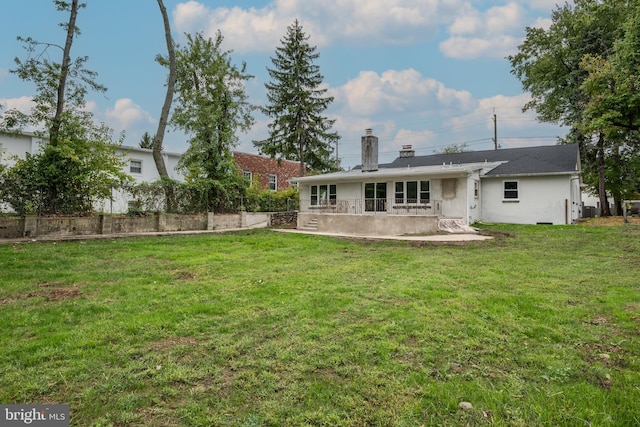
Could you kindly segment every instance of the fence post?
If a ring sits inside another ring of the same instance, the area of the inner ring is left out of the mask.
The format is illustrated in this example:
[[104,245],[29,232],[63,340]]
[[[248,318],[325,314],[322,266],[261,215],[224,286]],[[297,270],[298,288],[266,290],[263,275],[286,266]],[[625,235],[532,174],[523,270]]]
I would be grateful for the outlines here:
[[208,212],[207,215],[207,230],[210,231],[214,230],[215,229],[215,225],[214,220],[215,220],[214,216],[214,212]]

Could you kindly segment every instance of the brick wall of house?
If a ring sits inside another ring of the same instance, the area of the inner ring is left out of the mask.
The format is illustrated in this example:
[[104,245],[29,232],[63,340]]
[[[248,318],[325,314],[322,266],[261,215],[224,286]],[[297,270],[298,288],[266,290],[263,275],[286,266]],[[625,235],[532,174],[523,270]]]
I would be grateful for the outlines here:
[[278,190],[288,189],[290,186],[289,179],[300,176],[300,166],[298,162],[283,160],[279,166],[277,159],[272,159],[268,157],[252,154],[237,152],[233,153],[236,163],[243,172],[251,172],[253,181],[258,182],[261,189],[269,189],[269,175],[276,175],[277,179],[276,184]]

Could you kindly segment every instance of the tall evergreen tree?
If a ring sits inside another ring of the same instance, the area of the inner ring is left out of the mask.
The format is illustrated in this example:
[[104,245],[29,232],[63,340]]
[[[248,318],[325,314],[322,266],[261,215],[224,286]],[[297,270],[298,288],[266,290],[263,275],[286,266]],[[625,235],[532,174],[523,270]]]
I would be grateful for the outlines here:
[[308,37],[296,19],[293,24],[287,28],[287,34],[281,41],[282,45],[276,48],[275,57],[270,58],[275,68],[267,69],[272,81],[265,84],[267,91],[268,105],[262,108],[262,112],[273,120],[269,125],[269,137],[261,141],[254,141],[254,145],[263,153],[275,158],[300,161],[300,175],[304,177],[306,166],[315,171],[323,172],[336,169],[337,163],[330,157],[334,150],[333,145],[340,139],[339,135],[331,130],[335,120],[322,116],[334,97],[324,96],[328,89],[322,87],[323,77],[314,61],[319,57],[315,47],[308,43]]

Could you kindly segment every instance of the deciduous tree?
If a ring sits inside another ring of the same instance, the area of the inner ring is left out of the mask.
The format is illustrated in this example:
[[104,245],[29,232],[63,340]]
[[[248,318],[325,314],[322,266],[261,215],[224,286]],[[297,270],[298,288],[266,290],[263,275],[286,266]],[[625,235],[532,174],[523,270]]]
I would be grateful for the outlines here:
[[214,39],[206,38],[199,32],[195,35],[187,34],[187,45],[177,50],[176,69],[177,74],[176,87],[176,103],[171,120],[172,125],[184,131],[189,137],[189,147],[181,159],[179,165],[185,172],[187,179],[199,182],[205,190],[209,208],[219,207],[234,198],[240,197],[245,184],[237,172],[231,149],[238,143],[238,132],[247,131],[253,123],[252,109],[245,91],[245,83],[252,77],[246,73],[246,63],[239,68],[231,63],[230,51],[222,51],[223,36],[219,31]]
[[[609,109],[613,106],[632,105],[634,97],[631,85],[618,85],[619,93],[612,92],[615,82],[607,68],[618,45],[626,38],[625,33],[630,12],[629,3],[623,0],[578,0],[573,4],[566,3],[553,11],[551,25],[548,29],[536,28],[527,28],[525,41],[519,46],[519,53],[509,57],[513,72],[521,81],[524,89],[530,92],[532,99],[523,108],[537,111],[539,120],[569,126],[573,129],[564,142],[580,142],[586,182],[598,190],[603,215],[610,215],[606,192],[611,192],[619,205],[620,190],[625,186],[626,179],[615,172],[610,166],[621,161],[629,163],[622,168],[626,170],[637,162],[633,159],[633,151],[624,146],[630,142],[629,135],[622,136],[616,122],[621,120],[624,113]],[[622,145],[620,139],[627,139]]]
[[[116,152],[121,142],[113,142],[111,129],[102,124],[96,124],[93,120],[93,115],[85,110],[85,96],[89,89],[103,92],[107,89],[95,81],[96,73],[85,68],[86,56],[72,60],[70,54],[74,36],[79,34],[76,21],[79,9],[85,7],[76,0],[70,2],[54,0],[57,10],[69,13],[69,21],[62,24],[66,31],[66,41],[64,47],[50,43],[43,43],[30,38],[17,38],[24,43],[29,57],[25,60],[15,59],[18,68],[10,71],[24,80],[34,83],[37,92],[33,98],[34,106],[28,114],[13,110],[5,111],[2,118],[3,127],[18,130],[26,125],[45,130],[41,132],[48,140],[41,150],[23,160],[16,159],[16,164],[2,173],[2,199],[12,204],[15,209],[21,213],[64,214],[83,214],[91,211],[95,200],[111,197],[111,189],[124,179],[122,156]],[[62,50],[62,61],[58,63],[50,60],[56,47]],[[24,193],[23,188],[30,188]]]

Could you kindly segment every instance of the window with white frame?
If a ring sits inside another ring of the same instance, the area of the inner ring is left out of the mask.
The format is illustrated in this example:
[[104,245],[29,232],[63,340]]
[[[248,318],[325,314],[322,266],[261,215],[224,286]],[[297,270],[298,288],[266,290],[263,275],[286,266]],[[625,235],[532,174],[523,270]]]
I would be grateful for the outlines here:
[[142,172],[142,161],[140,160],[130,160],[129,169],[130,167],[130,173],[141,174]]
[[394,196],[395,200],[395,204],[428,204],[430,201],[430,181],[400,181],[395,183],[395,191]]
[[252,182],[253,177],[252,176],[252,172],[250,171],[243,171],[243,178],[249,182]]
[[277,190],[277,175],[273,174],[270,174],[269,177],[269,189],[274,191]]
[[504,200],[518,200],[519,196],[519,185],[518,181],[503,181],[503,186],[504,190],[503,194]]
[[337,200],[337,186],[333,184],[328,185],[311,185],[311,197],[310,204],[314,206],[317,205],[324,205],[328,204],[335,205]]
[[474,183],[474,196],[475,198],[479,198],[479,188],[480,184],[479,181],[475,180]]

